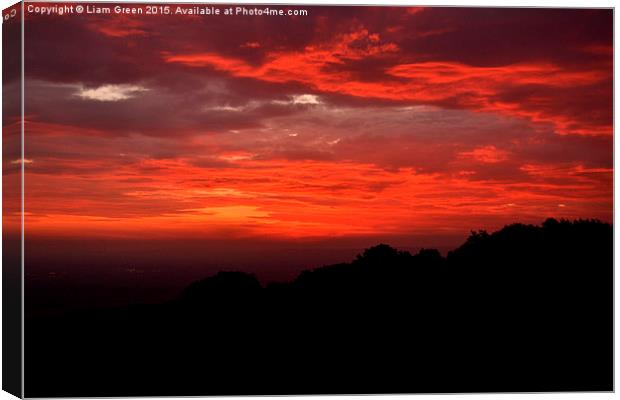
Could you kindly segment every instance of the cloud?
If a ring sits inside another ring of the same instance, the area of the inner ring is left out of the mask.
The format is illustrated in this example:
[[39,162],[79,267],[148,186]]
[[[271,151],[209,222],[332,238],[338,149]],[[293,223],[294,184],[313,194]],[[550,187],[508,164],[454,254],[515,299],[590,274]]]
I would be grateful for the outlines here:
[[[285,104],[273,104],[271,98],[267,100],[253,99],[233,91],[224,83],[216,79],[197,79],[191,81],[191,89],[162,87],[151,82],[108,90],[88,94],[99,98],[103,96],[110,101],[87,99],[75,94],[83,90],[83,86],[79,85],[30,80],[26,84],[26,101],[28,105],[29,118],[34,122],[44,121],[48,124],[66,127],[79,127],[84,133],[101,134],[112,136],[124,136],[136,133],[153,136],[166,136],[173,132],[176,137],[203,134],[215,134],[250,128],[260,128],[264,120],[275,116],[301,112],[299,105]],[[141,89],[148,87],[148,92],[133,91],[134,86]],[[111,100],[128,96],[123,100]]]
[[[26,62],[26,158],[37,161],[28,165],[30,230],[52,234],[89,230],[107,235],[165,232],[174,237],[328,237],[437,231],[467,232],[470,228],[518,220],[539,222],[541,216],[612,218],[613,131],[612,11],[584,10],[363,7],[315,7],[308,18],[280,19],[276,30],[271,20],[251,18],[213,19],[206,25],[198,19],[158,17],[111,20],[86,14],[78,20],[28,16],[25,34],[30,47]],[[16,179],[19,166],[9,162],[22,156],[17,152],[7,159],[7,179]]]
[[[282,83],[294,81],[307,85],[314,90],[358,97],[471,109],[504,114],[528,119],[535,122],[552,124],[559,134],[611,135],[611,118],[593,126],[586,117],[585,121],[571,113],[547,105],[554,100],[556,89],[587,87],[606,81],[610,78],[608,70],[571,70],[549,63],[516,64],[497,67],[481,67],[449,62],[427,62],[395,65],[387,69],[382,80],[368,81],[360,80],[347,71],[325,71],[327,67],[366,57],[372,57],[397,51],[398,47],[379,43],[379,37],[364,31],[354,37],[363,37],[368,47],[352,50],[352,36],[341,36],[338,41],[322,47],[306,47],[303,53],[299,52],[282,53],[276,52],[268,54],[266,63],[258,66],[251,65],[241,59],[227,58],[220,55],[204,53],[166,56],[166,62],[179,63],[193,67],[210,67],[234,76]],[[527,102],[510,100],[511,94],[521,88],[528,88],[533,97]]]
[[463,152],[459,153],[460,157],[470,158],[476,161],[484,163],[493,164],[501,162],[507,160],[509,154],[506,150],[501,150],[492,145],[488,145],[490,146],[485,146],[476,148],[470,151]]
[[260,48],[261,46],[259,42],[247,42],[240,46],[243,48]]
[[23,158],[25,159],[19,159],[13,160],[12,159],[11,164],[19,165],[24,164],[32,164],[34,161],[31,159],[27,159]]
[[[26,64],[29,76],[52,81],[69,81],[96,87],[107,84],[140,84],[148,79],[175,90],[197,90],[196,77],[209,78],[220,77],[239,95],[252,98],[308,92],[325,97],[337,98],[347,104],[382,101],[437,105],[441,107],[492,112],[526,119],[542,125],[550,125],[559,134],[610,135],[612,123],[611,13],[607,10],[411,8],[413,16],[400,7],[314,7],[312,17],[282,20],[276,32],[267,22],[238,18],[201,24],[190,18],[180,18],[162,24],[164,16],[147,19],[129,18],[121,23],[93,15],[76,22],[30,17],[26,35],[34,37],[63,37],[44,45],[31,39],[32,51]],[[211,37],[210,42],[196,41],[195,37]],[[126,25],[130,32],[119,30]],[[62,59],[53,54],[65,54]]]
[[300,95],[293,95],[291,100],[293,104],[310,104],[315,105],[320,104],[320,101],[318,96],[310,94],[304,94]]
[[125,100],[135,97],[140,93],[149,90],[143,87],[134,85],[109,85],[105,85],[95,88],[82,88],[75,94],[84,99],[106,102],[113,102]]
[[110,37],[126,38],[133,36],[142,36],[148,34],[145,28],[147,28],[147,24],[141,19],[121,14],[122,15],[117,15],[112,19],[106,19],[105,22],[96,19],[89,26],[90,28]]

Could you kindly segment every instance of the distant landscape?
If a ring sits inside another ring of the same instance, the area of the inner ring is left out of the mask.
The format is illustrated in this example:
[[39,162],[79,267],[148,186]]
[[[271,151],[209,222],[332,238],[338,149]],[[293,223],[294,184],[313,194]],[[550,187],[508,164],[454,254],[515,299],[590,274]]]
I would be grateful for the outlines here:
[[26,322],[26,378],[30,383],[26,396],[84,396],[270,394],[522,391],[613,391],[613,313],[613,226],[596,220],[547,220],[540,225],[511,224],[496,232],[473,231],[465,243],[444,257],[435,249],[424,249],[413,255],[382,243],[367,249],[350,262],[303,271],[293,282],[261,285],[254,275],[241,272],[220,272],[190,285],[174,300],[157,305],[131,305],[125,307],[69,313],[63,316],[30,318]]

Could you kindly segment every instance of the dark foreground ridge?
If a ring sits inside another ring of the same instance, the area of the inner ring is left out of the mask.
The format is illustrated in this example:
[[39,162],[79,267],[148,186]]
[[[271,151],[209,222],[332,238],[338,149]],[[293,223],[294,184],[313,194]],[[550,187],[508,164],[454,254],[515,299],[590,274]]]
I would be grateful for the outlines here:
[[540,226],[513,224],[495,233],[473,232],[463,245],[444,258],[435,250],[423,250],[414,256],[383,244],[367,249],[352,262],[302,272],[294,282],[261,287],[254,276],[237,272],[224,272],[190,285],[174,303],[140,306],[26,321],[26,397],[74,396],[199,395],[523,391],[613,391],[613,233],[611,225],[592,220],[560,221],[549,219]]

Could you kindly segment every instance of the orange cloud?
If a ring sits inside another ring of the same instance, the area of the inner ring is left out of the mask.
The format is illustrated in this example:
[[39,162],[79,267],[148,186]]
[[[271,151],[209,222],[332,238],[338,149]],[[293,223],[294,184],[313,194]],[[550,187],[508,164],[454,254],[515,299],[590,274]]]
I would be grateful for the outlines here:
[[459,154],[461,157],[470,158],[475,160],[479,162],[492,164],[504,161],[508,159],[508,152],[503,150],[497,149],[495,146],[492,145],[488,146],[479,147],[467,152],[462,152]]
[[[606,189],[611,179],[611,171],[588,171],[579,166],[563,168],[554,167],[540,174],[542,166],[524,166],[523,170],[533,178],[528,181],[510,183],[468,179],[469,175],[418,174],[410,168],[388,171],[363,163],[241,159],[237,168],[223,169],[195,167],[181,159],[145,160],[89,174],[80,173],[85,161],[73,160],[75,173],[63,174],[27,172],[26,203],[28,232],[35,235],[65,235],[83,232],[96,236],[140,237],[145,232],[154,237],[222,237],[280,237],[299,238],[437,232],[461,232],[491,221],[496,225],[516,220],[535,222],[542,215],[566,217],[585,215],[607,219],[611,217],[611,194]],[[480,157],[488,161],[487,148]],[[604,185],[594,184],[602,178]]]
[[143,36],[148,34],[147,29],[147,25],[143,19],[121,14],[122,15],[116,15],[112,18],[99,19],[95,18],[89,25],[90,28],[107,36],[115,38],[125,38],[135,36]]
[[[610,135],[612,130],[611,123],[595,123],[567,112],[560,107],[553,107],[555,90],[585,87],[610,80],[610,72],[606,70],[570,70],[548,62],[524,63],[494,67],[482,67],[453,62],[425,62],[398,64],[386,69],[381,80],[360,80],[351,72],[344,69],[332,68],[363,59],[389,57],[400,50],[395,43],[384,43],[378,35],[362,30],[345,35],[341,35],[329,42],[308,46],[302,51],[270,51],[261,65],[253,65],[243,60],[214,53],[164,54],[165,61],[189,66],[211,68],[234,76],[276,83],[295,82],[302,83],[317,91],[358,97],[400,101],[422,104],[437,104],[495,113],[528,119],[534,122],[551,124],[559,134]],[[536,87],[526,99],[510,99],[510,95],[518,88]]]

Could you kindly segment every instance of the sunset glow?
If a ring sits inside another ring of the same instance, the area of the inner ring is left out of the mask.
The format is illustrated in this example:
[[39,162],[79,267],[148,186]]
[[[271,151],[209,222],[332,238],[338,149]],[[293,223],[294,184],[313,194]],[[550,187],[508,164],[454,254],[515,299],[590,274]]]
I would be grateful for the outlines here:
[[[511,222],[538,222],[547,217],[612,219],[612,55],[611,14],[603,10],[311,7],[308,17],[211,17],[206,24],[193,17],[120,16],[102,18],[94,14],[77,17],[26,15],[26,153],[26,230],[29,235],[131,238],[258,238],[291,239],[448,233],[465,235],[472,229],[492,229]],[[6,160],[17,174],[22,160]]]

